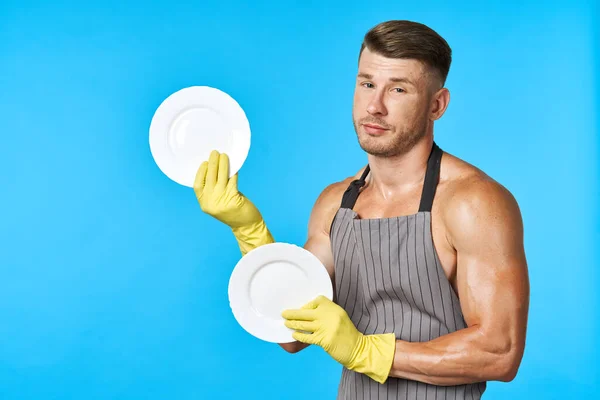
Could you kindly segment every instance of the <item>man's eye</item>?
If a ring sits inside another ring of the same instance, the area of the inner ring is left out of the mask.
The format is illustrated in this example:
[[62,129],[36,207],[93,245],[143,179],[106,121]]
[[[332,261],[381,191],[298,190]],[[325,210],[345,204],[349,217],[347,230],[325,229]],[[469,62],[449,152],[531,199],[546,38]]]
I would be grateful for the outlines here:
[[362,84],[364,87],[371,88],[375,86],[371,83],[367,82]]
[[405,92],[404,89],[400,88],[394,88],[393,90],[397,93],[401,93]]

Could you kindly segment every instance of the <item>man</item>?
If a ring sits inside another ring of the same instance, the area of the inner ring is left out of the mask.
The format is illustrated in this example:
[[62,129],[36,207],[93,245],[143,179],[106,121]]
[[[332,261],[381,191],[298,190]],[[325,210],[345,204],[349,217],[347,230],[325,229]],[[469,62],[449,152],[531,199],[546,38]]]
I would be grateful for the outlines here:
[[[427,26],[409,21],[387,21],[367,32],[360,52],[352,118],[361,148],[368,154],[368,165],[354,176],[326,188],[318,198],[311,215],[305,248],[317,256],[329,271],[335,290],[334,302],[320,296],[298,310],[285,310],[285,325],[295,330],[293,342],[280,345],[292,354],[316,343],[344,366],[338,390],[338,399],[480,399],[488,380],[512,381],[523,356],[529,303],[529,286],[520,212],[514,197],[502,186],[470,164],[442,151],[433,140],[433,123],[443,115],[449,103],[449,91],[444,86],[451,62],[451,50],[445,40]],[[231,227],[243,254],[257,247],[274,241],[257,208],[237,190],[237,175],[228,180],[228,156],[212,152],[210,160],[199,168],[194,189],[203,210]]]

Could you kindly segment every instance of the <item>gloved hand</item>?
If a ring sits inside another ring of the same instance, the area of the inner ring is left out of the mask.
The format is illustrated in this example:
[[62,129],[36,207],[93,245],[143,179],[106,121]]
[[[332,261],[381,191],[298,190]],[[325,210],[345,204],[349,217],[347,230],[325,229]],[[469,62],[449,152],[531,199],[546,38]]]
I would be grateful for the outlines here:
[[243,256],[253,249],[262,245],[275,242],[266,225],[259,211],[252,202],[239,192],[237,187],[238,177],[237,173],[229,179],[229,157],[225,154],[220,154],[216,151],[212,151],[208,161],[203,162],[197,172],[193,186],[196,197],[203,211],[232,228]]
[[349,369],[367,375],[379,383],[384,383],[387,379],[394,359],[396,338],[394,333],[371,335],[365,335],[358,331],[343,308],[323,296],[319,296],[299,309],[284,310],[282,317],[286,319],[284,325],[291,329],[309,332],[311,333],[294,332],[292,336],[296,340],[306,343],[319,345],[337,361]]

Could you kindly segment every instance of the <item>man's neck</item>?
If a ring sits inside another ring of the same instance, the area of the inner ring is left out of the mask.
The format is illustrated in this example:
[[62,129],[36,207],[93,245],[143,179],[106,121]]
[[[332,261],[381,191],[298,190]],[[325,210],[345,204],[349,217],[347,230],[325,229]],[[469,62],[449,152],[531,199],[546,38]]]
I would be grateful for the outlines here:
[[396,193],[405,191],[423,183],[427,167],[427,162],[430,154],[433,141],[433,136],[427,136],[406,153],[392,157],[380,157],[369,155],[368,160],[371,170],[368,178],[369,186],[385,199],[391,197]]

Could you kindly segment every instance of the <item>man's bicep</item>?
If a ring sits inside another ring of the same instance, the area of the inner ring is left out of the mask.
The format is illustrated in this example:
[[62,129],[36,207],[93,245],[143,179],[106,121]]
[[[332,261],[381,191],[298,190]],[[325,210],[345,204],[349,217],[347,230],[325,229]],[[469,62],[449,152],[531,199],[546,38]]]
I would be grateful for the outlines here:
[[311,217],[311,222],[309,223],[308,236],[304,248],[317,257],[325,267],[331,279],[335,290],[334,263],[330,239],[328,233],[324,231],[319,220],[317,215],[315,219]]
[[332,281],[335,292],[334,261],[330,237],[330,228],[336,212],[339,207],[340,188],[340,184],[333,184],[326,188],[321,194],[314,205],[309,219],[307,239],[304,248],[311,252],[318,258],[325,267]]
[[494,184],[486,183],[472,192],[464,202],[451,211],[451,239],[457,253],[457,285],[461,306],[465,320],[469,326],[478,326],[482,334],[489,338],[489,344],[499,352],[513,352],[515,357],[521,357],[525,340],[529,295],[529,286],[526,260],[523,247],[523,230],[520,212],[515,200],[506,189]]
[[333,255],[331,249],[330,240],[328,236],[324,234],[317,233],[309,236],[304,246],[305,249],[309,251],[317,257],[325,267],[332,278],[333,278],[334,269],[333,266]]

